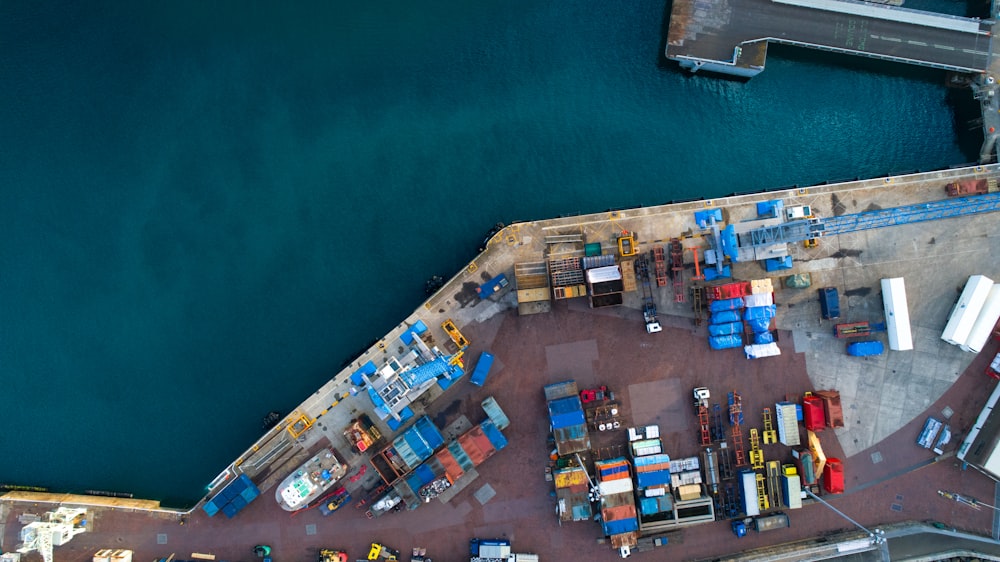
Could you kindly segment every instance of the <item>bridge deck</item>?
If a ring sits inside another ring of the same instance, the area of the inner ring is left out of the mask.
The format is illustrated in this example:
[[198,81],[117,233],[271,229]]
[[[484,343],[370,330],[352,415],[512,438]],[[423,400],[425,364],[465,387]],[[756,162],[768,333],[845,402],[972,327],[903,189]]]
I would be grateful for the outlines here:
[[843,0],[675,0],[671,15],[666,52],[668,58],[683,61],[702,61],[753,70],[736,74],[751,75],[763,69],[767,42],[783,43],[959,71],[984,72],[990,61],[990,36],[988,23],[976,20]]

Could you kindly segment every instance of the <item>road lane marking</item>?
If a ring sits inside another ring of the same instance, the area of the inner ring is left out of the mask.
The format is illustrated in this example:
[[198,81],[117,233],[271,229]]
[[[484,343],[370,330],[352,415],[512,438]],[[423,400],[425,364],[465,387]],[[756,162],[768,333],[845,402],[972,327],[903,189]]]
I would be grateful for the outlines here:
[[927,46],[927,43],[919,41],[908,40],[907,43],[912,45],[921,46]]

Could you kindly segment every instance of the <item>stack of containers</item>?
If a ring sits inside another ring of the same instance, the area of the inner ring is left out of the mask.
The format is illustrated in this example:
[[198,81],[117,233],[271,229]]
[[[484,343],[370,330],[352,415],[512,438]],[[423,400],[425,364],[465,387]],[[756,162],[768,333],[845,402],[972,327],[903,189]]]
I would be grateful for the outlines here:
[[630,430],[630,448],[636,472],[636,482],[639,500],[640,517],[650,517],[660,513],[671,512],[673,507],[672,497],[669,493],[671,480],[670,467],[670,457],[662,452],[662,443],[658,437],[660,429],[656,426],[648,426],[642,431]]
[[605,461],[595,461],[594,463],[601,495],[601,511],[603,528],[613,547],[618,548],[636,546],[638,539],[638,522],[629,463],[623,456]]
[[752,342],[744,348],[747,358],[755,358],[779,355],[780,351],[775,342],[772,326],[776,311],[773,298],[773,289],[770,279],[751,280],[751,294],[744,297],[746,309],[743,314],[743,318],[752,334]]
[[394,486],[396,491],[412,511],[424,503],[417,494],[420,488],[436,479],[445,477],[451,485],[467,472],[480,465],[498,451],[506,447],[508,442],[492,420],[487,419],[460,436],[418,467],[409,475]]
[[712,349],[718,350],[741,347],[743,345],[742,336],[743,329],[738,310],[744,307],[744,301],[742,297],[728,299],[714,300],[709,305],[710,316],[709,335],[709,343]]
[[239,477],[225,487],[202,507],[210,518],[220,511],[224,513],[230,519],[245,507],[259,495],[259,490],[246,474],[241,474]]

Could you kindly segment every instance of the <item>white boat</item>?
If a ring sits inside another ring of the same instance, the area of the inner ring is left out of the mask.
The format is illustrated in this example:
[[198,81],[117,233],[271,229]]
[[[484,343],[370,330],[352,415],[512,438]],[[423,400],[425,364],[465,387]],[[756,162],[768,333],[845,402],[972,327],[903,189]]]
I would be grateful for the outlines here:
[[290,474],[280,483],[275,492],[276,500],[285,511],[295,511],[305,508],[314,500],[320,497],[323,493],[333,489],[334,484],[346,474],[348,467],[339,460],[332,448],[325,448]]

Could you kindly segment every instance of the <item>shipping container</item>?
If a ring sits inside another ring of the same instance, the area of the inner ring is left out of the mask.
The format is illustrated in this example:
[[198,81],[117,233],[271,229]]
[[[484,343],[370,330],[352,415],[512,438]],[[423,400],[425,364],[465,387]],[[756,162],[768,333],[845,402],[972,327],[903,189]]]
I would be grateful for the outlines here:
[[839,318],[840,314],[839,299],[838,289],[831,287],[826,287],[819,290],[822,319],[834,319]]
[[480,356],[475,368],[470,377],[470,383],[482,387],[488,376],[494,360],[494,356],[490,353],[486,351],[483,351]]
[[826,419],[823,400],[819,397],[811,394],[804,396],[802,404],[803,410],[803,418],[804,424],[807,430],[817,432],[822,431],[826,425]]
[[991,289],[964,345],[961,346],[963,350],[976,353],[980,353],[992,334],[995,327],[1000,319],[1000,284],[994,284]]
[[813,393],[823,400],[827,426],[833,428],[841,428],[845,426],[842,409],[840,395],[837,390],[821,390]]
[[509,420],[492,395],[483,400],[481,404],[485,412],[489,418],[499,430],[506,429],[509,425]]
[[500,274],[478,287],[477,292],[480,299],[487,299],[494,294],[498,293],[509,285],[509,282],[504,274]]
[[797,449],[792,451],[793,456],[799,477],[803,485],[808,486],[814,485],[817,481],[817,477],[814,457],[808,449]]
[[[796,470],[793,474],[785,474],[781,476],[782,488],[782,492],[784,503],[789,509],[797,509],[802,507],[801,494],[801,482]],[[794,467],[790,467],[794,471]]]
[[760,514],[757,493],[756,472],[745,469],[739,472],[743,513],[748,516],[752,517]]
[[897,351],[913,350],[912,338],[904,279],[900,278],[881,279],[884,312],[886,321],[889,349]]
[[949,343],[960,346],[965,344],[993,286],[993,281],[989,278],[982,275],[972,275],[968,280],[958,300],[954,306],[941,338]]
[[751,286],[749,282],[745,281],[738,281],[720,285],[705,287],[709,300],[721,300],[738,298],[750,294]]
[[825,491],[832,494],[839,494],[844,492],[845,486],[844,470],[842,461],[837,458],[831,457],[826,460],[823,477],[823,483]]

